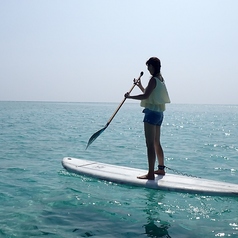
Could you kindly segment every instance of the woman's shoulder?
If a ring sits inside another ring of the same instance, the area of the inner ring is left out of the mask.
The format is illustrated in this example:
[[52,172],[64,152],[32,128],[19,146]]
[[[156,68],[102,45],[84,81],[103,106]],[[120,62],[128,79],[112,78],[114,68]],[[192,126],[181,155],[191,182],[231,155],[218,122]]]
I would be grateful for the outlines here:
[[152,77],[155,78],[155,81],[159,80],[157,81],[164,83],[164,79],[161,75],[160,76],[156,76]]

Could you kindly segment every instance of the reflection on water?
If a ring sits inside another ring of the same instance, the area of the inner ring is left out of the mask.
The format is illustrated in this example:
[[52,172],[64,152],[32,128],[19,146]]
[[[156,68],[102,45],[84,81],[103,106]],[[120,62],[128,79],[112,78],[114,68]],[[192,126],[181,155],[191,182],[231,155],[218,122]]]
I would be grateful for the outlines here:
[[145,227],[145,233],[146,233],[148,237],[154,237],[171,238],[171,237],[168,233],[168,228],[171,226],[168,224],[163,224],[159,226],[155,225],[154,221],[153,220],[151,221],[143,227]]
[[146,233],[148,237],[152,237],[154,238],[158,237],[163,238],[171,238],[171,237],[168,232],[169,227],[170,229],[170,225],[168,222],[160,220],[158,211],[160,211],[164,209],[161,205],[164,198],[164,193],[152,190],[153,191],[148,191],[146,205],[144,210],[146,214],[147,218],[147,224],[144,225],[145,231],[145,235]]

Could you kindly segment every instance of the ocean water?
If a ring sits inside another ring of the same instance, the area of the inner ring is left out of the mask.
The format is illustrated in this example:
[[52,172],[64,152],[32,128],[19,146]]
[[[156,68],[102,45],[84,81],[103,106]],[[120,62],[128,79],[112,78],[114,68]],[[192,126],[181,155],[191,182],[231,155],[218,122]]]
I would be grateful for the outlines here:
[[[147,169],[146,151],[143,132],[142,114],[139,105],[126,102],[108,127],[86,151],[85,148],[91,135],[103,127],[116,109],[119,104],[111,103],[68,103],[46,102],[0,102],[0,237],[55,237],[59,238],[90,237],[165,237],[182,238],[190,237],[194,238],[203,237],[238,237],[238,197],[224,197],[162,191],[116,184],[69,173],[62,168],[61,161],[63,157],[68,156],[132,167]],[[164,149],[166,166],[191,175],[214,180],[238,183],[238,105],[182,105],[170,104],[167,108],[162,129],[162,144]]]

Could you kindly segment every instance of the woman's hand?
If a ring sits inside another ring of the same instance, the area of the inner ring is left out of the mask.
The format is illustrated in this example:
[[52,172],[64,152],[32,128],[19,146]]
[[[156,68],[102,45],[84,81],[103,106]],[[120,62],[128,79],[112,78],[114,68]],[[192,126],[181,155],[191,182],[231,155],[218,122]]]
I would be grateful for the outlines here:
[[141,83],[141,80],[139,79],[140,80],[134,79],[134,84],[138,86],[143,93],[144,93],[145,90]]
[[135,82],[133,83],[139,87],[141,87],[142,86],[140,78],[139,80],[138,80],[134,78],[133,82]]
[[129,98],[129,92],[125,93],[124,97],[127,98]]

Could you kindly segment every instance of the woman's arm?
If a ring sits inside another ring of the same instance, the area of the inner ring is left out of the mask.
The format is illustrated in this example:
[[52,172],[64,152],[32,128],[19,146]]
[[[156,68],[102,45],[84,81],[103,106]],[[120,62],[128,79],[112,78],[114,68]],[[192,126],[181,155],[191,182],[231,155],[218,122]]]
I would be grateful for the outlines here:
[[137,82],[136,79],[134,79],[134,83],[138,86],[143,93],[145,92],[145,90],[141,83],[141,82],[140,78]]
[[[138,100],[143,100],[148,98],[156,86],[156,81],[154,77],[152,78],[151,78],[146,89],[145,89],[143,94],[136,95],[134,96],[130,96],[129,93],[126,93],[125,96],[126,98]],[[144,89],[143,86],[142,88]]]

